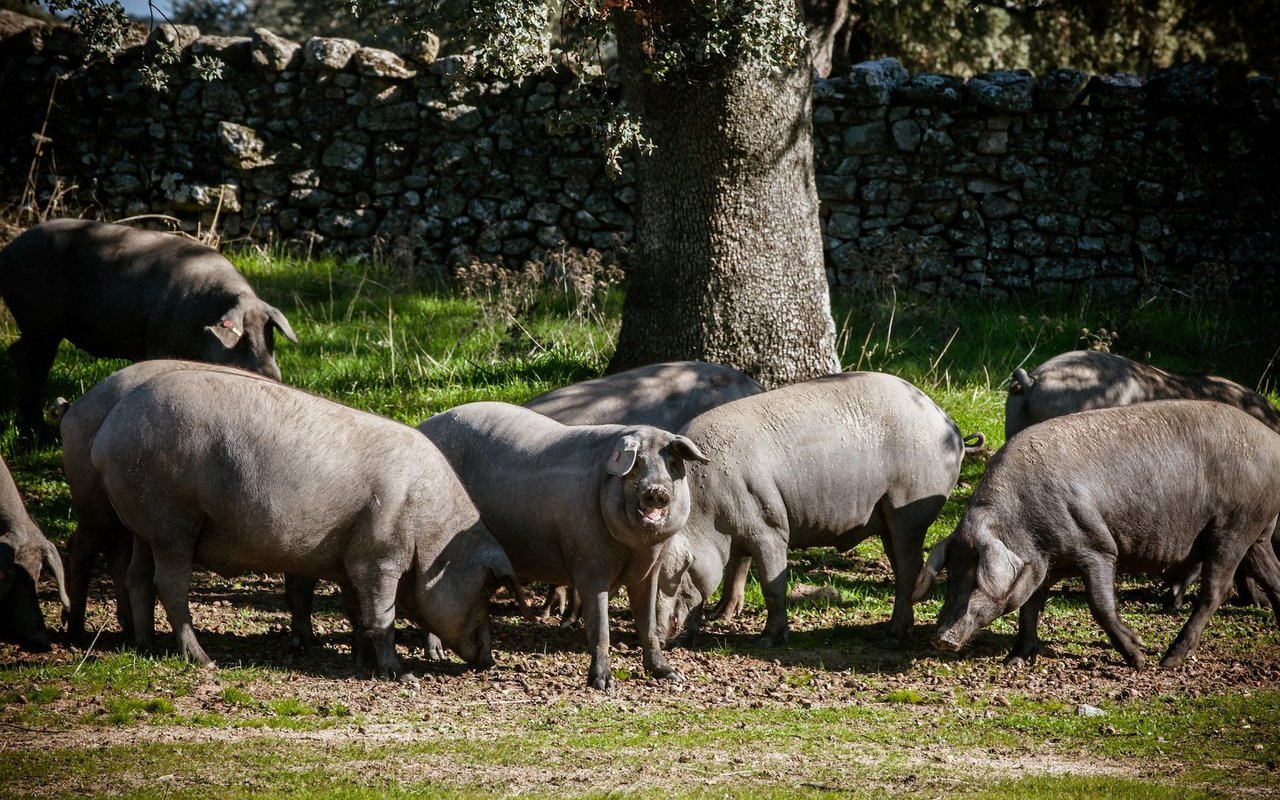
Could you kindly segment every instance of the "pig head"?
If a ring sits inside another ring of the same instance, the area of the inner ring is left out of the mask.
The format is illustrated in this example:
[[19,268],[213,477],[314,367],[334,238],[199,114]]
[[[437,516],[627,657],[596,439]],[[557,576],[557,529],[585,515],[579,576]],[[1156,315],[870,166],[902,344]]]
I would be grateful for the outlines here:
[[47,567],[55,579],[62,604],[66,608],[69,604],[64,581],[62,561],[55,547],[43,534],[27,513],[7,466],[0,460],[0,631],[26,649],[34,651],[48,651],[49,642],[36,594],[42,569]]

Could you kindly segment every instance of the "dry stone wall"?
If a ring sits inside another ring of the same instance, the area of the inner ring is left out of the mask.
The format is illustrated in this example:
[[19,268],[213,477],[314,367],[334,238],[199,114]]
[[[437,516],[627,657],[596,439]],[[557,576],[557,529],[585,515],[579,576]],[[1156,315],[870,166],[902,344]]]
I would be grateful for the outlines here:
[[[593,142],[548,133],[547,118],[568,105],[567,78],[552,71],[517,82],[462,80],[464,56],[437,57],[429,48],[399,54],[321,36],[296,44],[262,29],[247,38],[203,36],[192,27],[161,30],[185,55],[214,54],[226,63],[221,80],[199,82],[181,65],[168,92],[155,94],[137,83],[142,41],[112,65],[78,68],[74,42],[65,31],[0,14],[0,195],[16,203],[33,173],[42,199],[59,190],[67,206],[92,208],[111,219],[142,213],[171,213],[191,225],[216,221],[221,234],[342,252],[373,252],[433,269],[477,257],[519,264],[565,246],[613,249],[630,241],[636,190],[628,163],[618,179],[609,178]],[[1188,66],[1142,79],[1059,70],[1037,79],[1025,72],[997,72],[964,81],[944,75],[909,75],[896,61],[859,64],[846,75],[816,83],[814,107],[816,170],[831,283],[856,289],[892,282],[943,295],[1072,289],[1127,291],[1163,284],[1191,293],[1274,286],[1280,273],[1280,101],[1273,78],[1227,79],[1208,67]]]

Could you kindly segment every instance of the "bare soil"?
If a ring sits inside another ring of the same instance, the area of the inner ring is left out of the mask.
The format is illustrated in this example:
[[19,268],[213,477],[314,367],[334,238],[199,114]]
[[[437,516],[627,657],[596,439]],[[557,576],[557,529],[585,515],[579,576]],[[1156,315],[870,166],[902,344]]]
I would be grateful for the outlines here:
[[[674,649],[668,656],[686,678],[677,684],[645,678],[625,605],[615,601],[612,656],[619,684],[606,693],[586,689],[585,637],[582,628],[519,620],[510,601],[494,601],[496,669],[477,674],[458,662],[425,662],[413,628],[404,628],[401,655],[422,681],[416,688],[371,679],[350,662],[348,634],[335,591],[322,587],[316,620],[324,652],[301,655],[291,649],[280,579],[249,575],[233,581],[199,573],[190,596],[197,630],[205,650],[222,664],[259,670],[189,670],[182,692],[158,682],[147,695],[172,701],[173,715],[125,725],[105,721],[112,695],[77,690],[74,678],[54,678],[61,695],[46,706],[55,721],[33,726],[20,723],[23,697],[0,706],[0,754],[62,747],[74,751],[149,743],[253,743],[295,749],[344,781],[370,774],[402,786],[425,780],[423,766],[414,759],[384,759],[380,747],[449,742],[531,741],[539,756],[477,766],[475,752],[447,747],[430,755],[432,785],[506,794],[706,791],[775,788],[846,790],[838,776],[859,775],[858,791],[942,793],[1029,774],[1109,776],[1169,781],[1197,764],[1172,755],[1157,759],[1118,758],[1078,747],[1060,747],[1028,731],[993,746],[954,745],[885,743],[870,722],[863,737],[770,744],[753,727],[768,733],[778,711],[911,707],[905,724],[926,731],[939,724],[1003,717],[1022,705],[1061,705],[1061,715],[1074,715],[1081,705],[1117,707],[1165,699],[1280,690],[1280,637],[1269,612],[1225,607],[1210,624],[1194,662],[1177,670],[1126,668],[1087,614],[1050,605],[1041,630],[1046,647],[1034,668],[1006,669],[1000,662],[1012,641],[1011,624],[984,633],[960,656],[937,654],[926,645],[932,622],[924,613],[913,644],[898,652],[879,646],[881,615],[812,591],[794,599],[790,642],[769,652],[752,646],[764,614],[752,608],[735,621],[711,624],[697,649]],[[676,751],[628,744],[599,748],[549,746],[528,732],[604,717],[636,720],[656,743],[671,733],[661,721],[740,711],[741,739],[718,737]],[[104,578],[95,587],[89,626],[104,628],[92,652],[60,643],[48,654],[28,654],[0,644],[0,667],[45,665],[63,677],[83,660],[121,647]],[[1122,591],[1122,614],[1131,600],[1141,613],[1127,615],[1145,635],[1154,657],[1173,638],[1188,612],[1160,612],[1154,590]],[[225,770],[197,766],[156,776],[143,767],[110,777],[115,790],[228,786]],[[326,723],[298,728],[255,724],[274,700],[297,700]],[[52,795],[83,793],[83,776],[35,783],[0,779],[0,793]],[[852,556],[847,575],[886,587],[889,569],[878,559]],[[222,725],[173,724],[203,714],[221,716]],[[1104,716],[1098,719],[1098,736],[1127,735]],[[364,747],[369,760],[333,755],[333,748]],[[252,697],[252,705],[227,700],[230,685]],[[0,687],[0,695],[26,692],[29,686]],[[1259,746],[1274,747],[1274,734]]]

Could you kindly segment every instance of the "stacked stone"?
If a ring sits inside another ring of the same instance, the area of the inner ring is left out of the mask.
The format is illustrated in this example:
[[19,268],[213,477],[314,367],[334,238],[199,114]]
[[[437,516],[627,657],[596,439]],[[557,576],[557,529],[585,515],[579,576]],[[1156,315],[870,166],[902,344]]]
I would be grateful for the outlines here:
[[964,81],[947,75],[911,75],[894,59],[856,64],[847,76],[817,82],[815,110],[815,150],[832,284],[859,288],[897,281],[926,292],[952,295],[975,291],[996,296],[1027,289],[1051,292],[1081,288],[1110,293],[1129,292],[1161,284],[1200,293],[1280,281],[1280,121],[1274,78],[1227,81],[1209,67],[1193,65],[1162,71],[1145,81],[1129,75],[1091,76],[1069,68],[1052,71],[1038,80],[1026,71],[997,71]]
[[[216,222],[223,235],[302,244],[311,250],[402,255],[429,269],[478,257],[517,266],[563,247],[609,249],[632,238],[633,168],[624,159],[622,178],[609,178],[597,144],[586,137],[549,134],[547,120],[570,106],[568,75],[553,69],[521,81],[465,80],[466,56],[440,56],[430,43],[398,54],[331,37],[291,43],[263,29],[246,38],[203,36],[195,28],[166,26],[140,38],[116,63],[80,68],[74,37],[65,31],[0,10],[0,196],[13,203],[22,195],[32,169],[36,130],[47,136],[35,171],[43,204],[59,182],[67,208],[98,208],[107,219],[142,213],[171,213],[191,226]],[[814,146],[831,285],[861,290],[891,282],[942,295],[1087,289],[1115,293],[1162,285],[1194,294],[1280,283],[1280,98],[1272,77],[1230,78],[1199,64],[1159,72],[1146,79],[1059,69],[1037,78],[1024,71],[999,71],[964,80],[944,75],[911,75],[892,58],[854,66],[846,75],[815,83]],[[140,86],[137,70],[156,38],[164,38],[184,54],[169,90],[157,93]],[[189,67],[193,55],[214,55],[225,63],[221,80],[199,81]]]
[[568,77],[553,71],[516,83],[463,80],[464,56],[436,57],[436,47],[424,45],[402,55],[341,39],[316,37],[297,44],[260,29],[251,37],[203,36],[191,26],[165,26],[152,32],[185,55],[213,55],[224,63],[221,80],[195,80],[187,66],[174,71],[170,88],[158,94],[139,85],[137,70],[148,44],[138,43],[114,63],[72,71],[75,44],[56,28],[0,40],[0,93],[22,85],[25,109],[0,123],[2,141],[13,142],[1,176],[6,197],[20,192],[31,160],[30,130],[38,128],[55,74],[70,74],[58,87],[48,133],[55,157],[44,164],[64,186],[78,187],[63,202],[99,205],[108,219],[144,213],[174,214],[190,226],[216,223],[224,236],[303,243],[311,251],[409,253],[419,262],[436,266],[481,257],[517,265],[563,247],[607,249],[631,239],[634,190],[629,166],[617,180],[607,177],[597,146],[586,138],[559,138],[547,132],[547,117],[564,107]]

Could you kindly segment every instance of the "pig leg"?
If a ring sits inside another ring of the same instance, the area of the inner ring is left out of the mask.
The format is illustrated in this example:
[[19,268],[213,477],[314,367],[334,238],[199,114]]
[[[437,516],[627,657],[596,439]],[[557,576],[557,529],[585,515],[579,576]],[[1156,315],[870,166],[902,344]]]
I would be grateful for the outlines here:
[[116,523],[107,548],[107,563],[111,575],[116,605],[116,617],[121,630],[128,639],[133,639],[133,618],[128,579],[128,572],[132,556],[133,537],[123,526]]
[[1202,565],[1201,588],[1193,607],[1191,616],[1162,659],[1161,667],[1174,667],[1182,665],[1198,644],[1200,636],[1209,618],[1225,600],[1229,592],[1238,559],[1233,559],[1220,550],[1206,552]]
[[614,681],[610,665],[609,648],[608,586],[596,581],[575,581],[583,600],[584,619],[591,659],[588,676],[588,685],[593,688],[602,690],[612,688]]
[[1084,563],[1083,577],[1086,591],[1086,598],[1092,615],[1097,623],[1104,629],[1113,645],[1122,655],[1129,666],[1139,668],[1145,665],[1144,644],[1134,631],[1119,618],[1116,608],[1114,560],[1100,554]]
[[628,598],[636,625],[644,666],[647,672],[657,678],[683,682],[683,676],[669,664],[662,652],[656,620],[657,585],[656,570],[639,583],[627,587]]
[[386,570],[378,570],[374,564],[348,565],[348,573],[351,577],[359,607],[358,619],[365,646],[371,648],[376,660],[375,673],[378,677],[385,677],[412,684],[417,683],[417,678],[412,673],[404,671],[395,651],[394,630],[395,600],[400,577]]
[[128,570],[127,585],[133,619],[134,640],[136,649],[143,653],[155,651],[155,611],[154,562],[150,545],[145,539],[135,536],[133,540],[133,552]]
[[767,612],[765,629],[756,642],[759,647],[770,648],[788,639],[788,623],[786,603],[786,594],[788,578],[787,545],[788,537],[770,529],[763,537],[757,537],[753,540],[761,544],[759,550],[752,554],[756,560]]
[[[886,645],[892,648],[900,647],[910,640],[914,623],[914,613],[911,599],[915,585],[923,564],[923,545],[928,528],[941,510],[943,503],[919,500],[894,508],[889,507],[884,503],[873,513],[866,527],[871,531],[880,531],[880,537],[894,574],[895,588],[894,608],[887,629]],[[887,526],[887,534],[883,531]]]
[[309,652],[319,649],[319,643],[315,636],[312,621],[314,602],[314,591],[319,580],[310,577],[286,573],[284,578],[286,601],[291,613],[291,644],[296,649]]
[[352,661],[358,669],[373,669],[376,663],[370,638],[366,634],[366,630],[360,608],[360,603],[353,587],[346,584],[339,584],[344,611],[352,630]]
[[53,363],[61,337],[26,333],[11,345],[8,352],[16,373],[19,387],[18,394],[18,408],[25,423],[33,429],[39,429],[43,420],[42,399],[46,395],[48,373]]
[[727,622],[735,618],[745,607],[745,588],[751,563],[751,556],[745,553],[736,545],[731,545],[728,574],[725,581],[721,599],[707,614],[708,619],[717,619]]
[[1237,572],[1237,579],[1242,573],[1254,581],[1272,609],[1278,626],[1280,626],[1280,559],[1277,558],[1270,541],[1263,540],[1251,547]]
[[1004,661],[1006,665],[1017,667],[1025,665],[1034,665],[1039,650],[1038,623],[1049,594],[1052,583],[1046,581],[1028,600],[1019,610],[1018,628],[1017,635],[1013,648]]
[[202,666],[211,666],[212,662],[197,641],[190,614],[188,596],[194,561],[195,540],[203,523],[202,519],[176,519],[172,525],[164,525],[151,545],[154,568],[154,580],[155,592],[164,608],[171,627],[178,640],[180,651],[187,660]]
[[70,640],[80,642],[85,636],[84,624],[86,613],[88,588],[97,551],[92,542],[88,531],[83,520],[68,539],[67,583],[70,606],[65,616],[67,635]]

